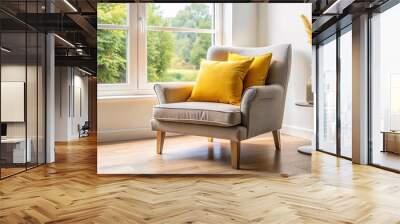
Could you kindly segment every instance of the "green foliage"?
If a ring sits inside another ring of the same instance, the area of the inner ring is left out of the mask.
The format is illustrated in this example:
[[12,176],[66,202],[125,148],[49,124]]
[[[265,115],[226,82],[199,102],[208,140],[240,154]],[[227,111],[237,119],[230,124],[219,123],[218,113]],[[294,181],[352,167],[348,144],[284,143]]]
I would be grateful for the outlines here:
[[126,35],[125,31],[117,30],[98,30],[97,49],[98,76],[99,83],[122,83],[126,81]]
[[161,82],[172,82],[187,81],[191,81],[196,80],[197,75],[198,71],[194,69],[175,69],[172,68],[168,69],[164,76],[162,80],[158,80]]
[[[185,33],[176,33],[177,51],[178,55],[182,58],[185,63],[189,63],[198,69],[200,61],[198,57],[206,58],[205,57],[208,49],[211,44],[211,35],[207,34]],[[176,27],[188,27],[193,28],[212,29],[212,18],[209,12],[208,5],[204,4],[190,4],[183,9],[184,10],[179,11],[175,17],[171,21],[171,26]]]
[[[207,50],[211,46],[212,38],[211,34],[186,33],[180,32],[177,33],[165,32],[147,31],[147,76],[149,82],[184,81],[192,81],[196,79],[197,71],[199,69],[200,61],[206,57]],[[122,30],[98,30],[98,78],[100,83],[121,83],[126,82],[126,55],[127,51],[126,32]],[[146,11],[147,16],[146,21],[148,26],[175,27],[183,27],[208,29],[212,28],[212,18],[207,4],[192,3],[187,5],[184,9],[180,10],[174,18],[165,18],[158,4],[146,4]],[[98,20],[100,24],[116,24],[121,25],[126,24],[127,18],[127,4],[105,3],[98,3]]]
[[193,45],[193,46],[190,52],[190,63],[194,65],[195,65],[196,69],[199,69],[201,60],[206,58],[207,51],[208,49],[211,45],[211,36],[209,35],[202,35],[200,34]]
[[187,6],[182,10],[178,12],[176,16],[171,20],[171,26],[176,27],[187,27],[194,28],[207,29],[211,29],[212,27],[212,18],[209,12],[209,6],[205,4],[193,3]]
[[107,3],[99,3],[97,4],[98,20],[98,24],[109,24],[126,25],[127,23],[127,18],[128,4],[119,3],[119,4],[115,3],[111,4]]
[[[126,82],[126,46],[126,32],[122,30],[98,30],[97,35],[97,49],[98,77],[99,83],[121,83]],[[98,3],[98,19],[100,24],[121,24],[126,23],[127,15],[127,4],[110,4]]]
[[[147,34],[147,74],[149,82],[155,82],[162,81],[165,75],[167,70],[170,66],[174,48],[174,40],[172,34],[168,32],[150,32],[150,30]],[[154,5],[150,4],[147,7],[147,19],[148,23],[157,26],[167,26],[167,21],[163,20],[160,15],[159,8]]]

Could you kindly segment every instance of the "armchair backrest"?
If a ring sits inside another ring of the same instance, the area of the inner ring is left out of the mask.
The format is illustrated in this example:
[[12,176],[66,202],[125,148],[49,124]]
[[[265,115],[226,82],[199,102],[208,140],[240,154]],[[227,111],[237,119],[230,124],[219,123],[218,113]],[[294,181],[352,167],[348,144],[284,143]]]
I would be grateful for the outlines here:
[[281,85],[284,89],[286,96],[286,92],[291,68],[291,44],[279,44],[265,47],[258,47],[254,48],[242,47],[215,46],[208,48],[207,59],[209,60],[222,61],[226,61],[228,57],[229,52],[231,52],[242,55],[251,56],[255,56],[264,54],[272,51],[272,59],[271,64],[266,82],[266,84],[277,84]]

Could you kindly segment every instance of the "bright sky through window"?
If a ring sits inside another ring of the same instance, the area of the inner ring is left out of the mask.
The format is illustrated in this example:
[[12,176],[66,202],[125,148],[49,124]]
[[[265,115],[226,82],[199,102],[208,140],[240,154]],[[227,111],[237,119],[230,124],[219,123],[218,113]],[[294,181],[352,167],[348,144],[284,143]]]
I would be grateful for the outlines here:
[[[191,4],[189,3],[162,3],[158,4],[160,6],[160,10],[165,17],[168,18],[175,17],[179,11],[184,9],[187,6]],[[212,14],[212,12],[213,8],[211,6],[209,9],[210,14]]]

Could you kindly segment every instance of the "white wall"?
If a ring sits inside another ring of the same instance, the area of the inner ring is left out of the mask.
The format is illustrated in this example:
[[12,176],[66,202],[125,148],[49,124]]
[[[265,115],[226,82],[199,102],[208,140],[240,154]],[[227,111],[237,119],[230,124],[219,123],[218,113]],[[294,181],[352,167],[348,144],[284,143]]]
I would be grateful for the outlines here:
[[[311,17],[311,4],[292,4],[240,3],[228,3],[224,5],[223,14],[226,21],[223,25],[223,44],[228,45],[252,47],[263,46],[281,43],[291,43],[293,48],[292,71],[286,102],[286,110],[284,120],[284,132],[294,135],[304,137],[311,139],[313,135],[313,110],[310,108],[304,108],[295,106],[295,102],[305,101],[306,94],[305,89],[307,75],[311,75],[311,44],[307,43],[307,36],[302,22],[299,16],[302,14]],[[150,121],[152,113],[152,106],[157,103],[155,96],[147,96],[143,97],[133,97],[99,98],[97,107],[98,113],[98,142],[135,139],[155,136],[150,127]]]
[[258,45],[258,24],[259,18],[257,3],[225,3],[223,7],[223,16],[224,20],[223,27],[223,45],[228,45],[246,47],[254,47]]
[[[9,137],[25,137],[25,126],[28,125],[28,137],[34,133],[36,134],[37,122],[37,116],[36,111],[37,107],[36,84],[36,67],[32,66],[19,65],[11,64],[6,64],[1,66],[1,81],[6,82],[8,81],[13,82],[24,82],[27,86],[27,110],[26,108],[27,116],[27,122],[8,122],[7,133]],[[26,83],[26,75],[29,81]],[[2,108],[2,110],[7,110],[7,108]],[[25,108],[21,108],[23,113]],[[38,137],[43,137],[42,135]]]
[[[72,67],[56,67],[55,94],[55,141],[67,141],[79,138],[78,125],[83,125],[88,119],[88,78],[84,76],[79,70],[75,69],[72,73]],[[79,104],[79,95],[78,90],[80,90],[81,97],[80,98],[81,102]],[[82,113],[80,113],[80,106],[81,104]]]
[[152,107],[158,102],[154,96],[145,96],[143,97],[133,97],[114,99],[99,99],[97,108],[98,112],[98,130],[97,137],[99,142],[118,140],[124,140],[146,138],[154,136],[154,133],[151,131],[150,122],[152,115]]
[[314,121],[313,114],[313,108],[301,107],[295,105],[296,102],[304,102],[306,98],[306,87],[307,77],[311,75],[312,71],[311,66],[312,46],[308,42],[308,37],[305,31],[300,15],[303,14],[311,20],[311,4],[297,3],[284,4],[278,3],[264,4],[260,3],[258,7],[259,13],[259,31],[258,36],[259,46],[264,46],[283,43],[288,43],[292,44],[292,68],[289,83],[286,101],[286,105],[282,132],[311,139],[313,136],[313,125]]
[[69,107],[69,97],[68,92],[70,82],[70,78],[67,74],[68,74],[68,67],[56,67],[55,72],[55,130],[55,141],[68,141],[69,125],[68,121],[69,113],[68,109]]
[[88,104],[89,106],[88,97],[88,77],[86,76],[82,76],[82,73],[77,70],[75,70],[74,81],[73,86],[74,84],[73,96],[74,100],[73,105],[72,112],[71,128],[72,126],[71,134],[73,138],[79,138],[78,125],[82,126],[85,122],[86,121],[88,121]]

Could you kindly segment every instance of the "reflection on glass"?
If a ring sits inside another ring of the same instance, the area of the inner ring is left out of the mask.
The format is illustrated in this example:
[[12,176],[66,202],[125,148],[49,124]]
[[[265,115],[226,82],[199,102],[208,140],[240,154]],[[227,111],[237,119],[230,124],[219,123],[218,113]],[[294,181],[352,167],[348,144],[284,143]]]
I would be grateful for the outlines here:
[[336,43],[335,39],[325,44],[319,46],[318,51],[319,60],[318,83],[318,114],[319,118],[318,127],[318,146],[320,150],[326,151],[332,153],[336,153]]
[[352,34],[351,30],[341,35],[340,40],[340,70],[341,68],[340,77],[340,101],[341,141],[341,145],[340,149],[341,151],[341,155],[347,157],[352,158]]
[[[372,163],[400,171],[400,105],[399,101],[400,95],[400,64],[398,58],[398,52],[400,52],[400,45],[397,43],[400,38],[400,34],[399,30],[393,27],[398,27],[398,21],[400,21],[400,6],[399,4],[383,12],[372,16],[372,52],[372,78],[371,82],[372,90],[371,99],[372,143]],[[388,139],[385,139],[384,132]]]
[[39,165],[45,163],[45,106],[45,84],[46,78],[45,80],[46,51],[45,53],[46,48],[45,46],[46,42],[45,35],[39,33],[38,48],[38,76],[37,80],[38,86],[37,85],[38,93],[38,106],[37,104],[38,110],[38,131],[37,142],[38,152],[37,161]]
[[391,74],[390,77],[390,130],[400,130],[400,102],[399,98],[400,94],[400,73],[398,74]]
[[26,82],[26,33],[2,33],[1,38],[1,47],[8,49],[8,51],[1,50],[2,57],[1,66],[1,122],[4,128],[1,141],[1,172],[2,178],[25,170],[26,162],[30,162],[31,157],[30,142],[26,140],[25,100]]
[[[1,104],[0,108],[1,116],[0,172],[0,179],[36,166],[45,162],[45,60],[46,56],[45,47],[46,40],[44,34],[39,33],[34,29],[17,22],[7,14],[0,13],[2,20],[11,22],[1,24],[0,32],[1,58],[0,62],[1,72],[1,83],[0,87],[1,91]],[[40,7],[44,5],[45,1],[34,1],[24,2],[20,1],[17,5],[14,1],[5,2],[1,1],[0,6],[7,6],[21,16],[24,13],[43,13],[46,8]]]
[[38,151],[37,130],[38,132],[38,119],[37,109],[38,104],[37,99],[37,92],[38,70],[37,66],[38,60],[38,51],[37,47],[38,43],[38,37],[37,33],[33,32],[27,32],[27,49],[28,54],[27,69],[26,79],[27,78],[26,86],[27,92],[26,103],[27,123],[26,121],[27,129],[27,150],[29,150],[28,157],[27,166],[28,168],[33,167],[37,165]]

